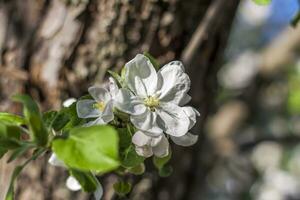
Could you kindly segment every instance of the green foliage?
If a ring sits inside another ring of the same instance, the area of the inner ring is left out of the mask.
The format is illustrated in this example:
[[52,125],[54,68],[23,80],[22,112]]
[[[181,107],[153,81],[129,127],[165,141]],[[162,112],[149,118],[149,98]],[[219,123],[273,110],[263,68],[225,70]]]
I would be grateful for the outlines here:
[[85,192],[92,192],[96,191],[98,183],[98,182],[95,176],[90,172],[84,172],[74,169],[69,169],[69,173],[79,182],[82,188]]
[[159,175],[162,177],[167,177],[171,175],[173,171],[173,168],[169,165],[164,165],[159,171]]
[[116,131],[112,127],[108,126],[93,126],[91,127],[85,127],[75,128],[70,131],[68,138],[56,138],[52,143],[52,148],[58,157],[60,159],[67,165],[72,168],[79,169],[85,171],[97,171],[98,173],[102,173],[110,171],[117,168],[119,166],[118,153],[118,136]]
[[172,153],[171,154],[171,150],[170,150],[168,155],[165,157],[161,158],[154,156],[153,159],[153,163],[157,169],[161,169],[162,168],[170,161]]
[[144,163],[140,163],[140,164],[131,168],[128,168],[128,172],[135,175],[142,175],[145,171],[145,167]]
[[271,0],[253,0],[256,4],[261,5],[267,5],[271,3]]
[[170,160],[172,155],[171,150],[170,148],[169,153],[166,157],[161,158],[154,156],[153,158],[153,162],[154,166],[158,169],[159,175],[162,177],[166,177],[170,176],[173,171],[173,168],[171,166],[167,165]]
[[32,98],[26,95],[17,95],[12,98],[17,102],[18,102],[22,103],[24,108],[23,110],[26,122],[26,123],[30,129],[31,135],[33,139],[38,145],[42,146],[46,146],[48,141],[48,133],[46,127],[43,122],[42,117],[37,104],[32,100]]
[[3,123],[12,125],[21,126],[19,125],[24,125],[26,122],[23,117],[13,114],[2,112],[0,112],[0,122]]
[[114,189],[116,193],[120,196],[124,196],[130,192],[132,187],[132,185],[128,182],[121,181],[116,183],[113,186]]
[[117,83],[118,86],[121,87],[125,87],[125,83],[123,78],[117,73],[113,71],[109,70],[108,69],[108,73],[114,78]]

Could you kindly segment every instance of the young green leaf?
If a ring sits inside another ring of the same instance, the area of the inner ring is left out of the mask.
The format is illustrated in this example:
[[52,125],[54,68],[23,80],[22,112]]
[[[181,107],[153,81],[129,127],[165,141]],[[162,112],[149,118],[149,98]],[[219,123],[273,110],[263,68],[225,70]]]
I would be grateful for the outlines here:
[[48,127],[50,130],[52,127],[53,122],[58,114],[58,112],[56,111],[48,111],[44,113],[43,112],[42,118],[46,127]]
[[114,169],[119,166],[118,155],[118,137],[117,133],[113,127],[107,126],[94,126],[90,127],[83,127],[71,129],[68,139],[60,138],[55,139],[52,143],[52,148],[60,160],[70,167],[85,171],[96,171],[99,173],[103,173]]
[[13,98],[14,101],[22,103],[24,107],[24,110],[23,110],[25,118],[30,129],[34,140],[37,144],[41,146],[45,146],[47,144],[48,140],[48,133],[46,128],[42,120],[42,117],[37,104],[33,101],[31,97],[26,95],[15,95]]
[[26,122],[23,117],[13,114],[10,113],[0,112],[0,121],[3,123],[12,125],[21,126],[19,125],[24,125]]
[[7,149],[0,147],[0,159],[7,153]]
[[143,55],[147,57],[155,68],[157,70],[161,69],[160,68],[160,66],[157,60],[151,55],[147,52],[144,52]]
[[133,145],[130,145],[129,147],[120,153],[121,155],[121,163],[123,167],[127,168],[131,168],[139,165],[144,162],[144,160],[145,158],[140,156],[136,153],[135,148]]
[[172,152],[171,154],[171,150],[170,148],[169,153],[166,157],[161,158],[154,156],[153,158],[153,162],[156,168],[160,170],[161,169],[168,163],[171,158]]
[[109,70],[107,72],[115,79],[119,87],[125,87],[124,81],[122,77],[117,73],[113,71]]
[[136,175],[142,175],[145,171],[145,167],[144,163],[142,163],[134,167],[128,169],[128,172],[133,174]]
[[172,167],[168,165],[164,165],[159,171],[159,175],[162,177],[167,177],[171,175],[173,171],[173,168]]
[[271,3],[271,0],[253,0],[256,4],[261,5],[267,5]]
[[121,196],[125,196],[127,194],[131,191],[132,185],[128,182],[120,181],[122,182],[118,182],[113,185],[113,187],[116,193]]
[[21,156],[27,151],[34,146],[30,145],[31,144],[21,144],[23,145],[19,147],[15,149],[14,149],[12,153],[7,161],[7,163],[9,163],[13,161],[17,158]]

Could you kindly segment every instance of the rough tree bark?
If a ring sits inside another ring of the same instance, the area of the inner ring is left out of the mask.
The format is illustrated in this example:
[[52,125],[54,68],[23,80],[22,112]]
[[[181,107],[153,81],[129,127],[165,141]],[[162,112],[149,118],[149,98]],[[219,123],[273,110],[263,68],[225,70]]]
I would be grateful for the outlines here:
[[[72,4],[67,0],[8,0],[0,3],[0,111],[7,111],[18,112],[19,108],[12,104],[9,98],[12,94],[25,92],[31,95],[40,102],[42,109],[59,108],[62,100],[71,97],[78,97],[86,92],[87,87],[95,82],[100,84],[104,79],[106,69],[118,70],[137,53],[146,51],[158,58],[162,64],[181,57],[182,53],[211,5],[220,0],[142,0],[93,0],[81,1],[76,5]],[[211,17],[215,19],[207,23],[207,27],[194,51],[193,56],[188,62],[187,71],[191,75],[192,85],[193,106],[200,110],[202,116],[200,122],[195,131],[200,134],[199,142],[195,147],[188,149],[174,148],[174,156],[173,160],[174,174],[166,179],[159,178],[155,173],[148,173],[143,177],[136,180],[137,184],[129,199],[160,199],[164,200],[189,199],[201,199],[202,190],[206,172],[209,168],[210,162],[214,159],[205,159],[205,153],[206,143],[203,125],[210,110],[213,106],[213,99],[216,88],[216,73],[239,0],[225,0],[220,10]],[[70,199],[88,199],[86,195],[68,192],[64,187],[65,171],[49,166],[46,159],[40,159],[28,166],[18,181],[17,199],[45,199],[49,200]],[[115,176],[109,176],[104,181],[106,190],[105,199],[111,199],[113,195],[110,189]],[[0,166],[0,181],[9,172],[12,166],[2,161]],[[6,186],[1,182],[0,191]]]

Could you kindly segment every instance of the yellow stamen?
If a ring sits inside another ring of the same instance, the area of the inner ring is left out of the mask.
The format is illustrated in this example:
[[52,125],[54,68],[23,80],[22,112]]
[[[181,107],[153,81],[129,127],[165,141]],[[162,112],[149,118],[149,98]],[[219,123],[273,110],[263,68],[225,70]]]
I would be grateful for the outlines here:
[[144,104],[148,107],[153,111],[155,108],[159,106],[159,99],[155,97],[149,96],[149,97],[144,99]]
[[105,103],[102,101],[100,102],[98,102],[94,104],[94,108],[98,109],[102,112],[103,112],[105,107]]

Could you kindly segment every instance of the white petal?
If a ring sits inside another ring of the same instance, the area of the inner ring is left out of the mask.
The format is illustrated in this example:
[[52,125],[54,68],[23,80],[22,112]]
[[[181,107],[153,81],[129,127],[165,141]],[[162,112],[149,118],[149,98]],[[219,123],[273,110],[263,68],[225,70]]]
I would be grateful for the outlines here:
[[59,159],[58,158],[55,153],[51,153],[53,154],[51,155],[48,161],[49,163],[50,164],[54,166],[62,167],[66,167],[64,163],[64,162]]
[[105,107],[101,117],[103,121],[103,122],[107,124],[108,123],[114,119],[113,108],[113,102],[112,100],[108,102]]
[[186,107],[182,107],[185,113],[188,117],[190,121],[189,128],[190,129],[196,124],[196,120],[197,116],[200,116],[200,114],[195,108],[188,106]]
[[162,157],[166,157],[169,153],[169,144],[168,139],[164,136],[166,135],[162,135],[161,138],[153,138],[152,141],[152,145],[151,143],[152,149],[152,150],[155,156],[162,158]]
[[161,103],[160,108],[156,110],[159,116],[158,121],[158,122],[161,127],[163,127],[164,131],[165,132],[170,135],[178,137],[185,135],[188,131],[189,129],[190,121],[188,117],[185,113],[183,109],[183,108],[171,103]]
[[71,190],[73,191],[77,191],[81,189],[81,185],[79,183],[74,177],[70,176],[69,176],[66,182],[66,186]]
[[141,147],[143,146],[150,145],[151,141],[151,137],[150,137],[146,135],[142,132],[141,131],[137,131],[133,136],[132,139],[132,143],[136,145],[137,146]]
[[176,144],[182,146],[186,146],[184,147],[193,145],[197,142],[198,138],[198,135],[194,135],[188,132],[186,135],[179,137],[177,137],[171,136],[172,141]]
[[147,145],[145,146],[140,147],[138,146],[135,147],[136,153],[140,156],[147,158],[152,156],[153,155],[152,148],[150,145]]
[[153,112],[148,109],[147,108],[146,112],[140,115],[134,116],[130,116],[130,119],[133,125],[138,129],[146,132],[152,136],[157,136],[162,134],[163,130],[158,126],[157,121],[157,116],[156,112]]
[[96,101],[101,102],[105,102],[105,103],[109,101],[110,99],[111,101],[111,96],[110,94],[105,88],[97,86],[93,86],[89,88],[88,89],[89,93]]
[[72,105],[73,103],[77,101],[75,98],[70,98],[66,100],[63,102],[63,107],[68,107]]
[[118,94],[119,90],[118,86],[115,80],[111,77],[109,77],[109,91],[112,98],[113,99],[115,99],[117,94]]
[[93,100],[85,99],[87,100],[79,100],[76,105],[77,113],[79,118],[95,118],[100,116],[101,115],[101,111],[100,110],[95,108],[94,105],[97,102]]
[[118,93],[114,102],[115,102],[115,106],[120,110],[126,113],[133,115],[139,115],[145,112],[146,110],[146,108],[141,99],[133,95],[133,93],[126,89],[122,88],[121,88]]
[[160,95],[159,97],[161,101],[166,102],[171,102],[177,105],[179,105],[182,100],[187,94],[190,88],[190,81],[189,77],[182,69],[182,64],[171,62],[163,67],[158,73],[158,83],[160,90]]
[[141,54],[139,54],[133,59],[125,64],[125,81],[130,89],[137,95],[141,97],[145,97],[150,96],[154,94],[157,88],[157,72],[148,58]]
[[180,106],[183,106],[190,102],[192,98],[190,95],[186,94],[182,97],[182,98],[179,103]]
[[86,127],[98,125],[102,125],[107,124],[103,121],[102,117],[100,117],[95,120],[89,122],[83,125]]

